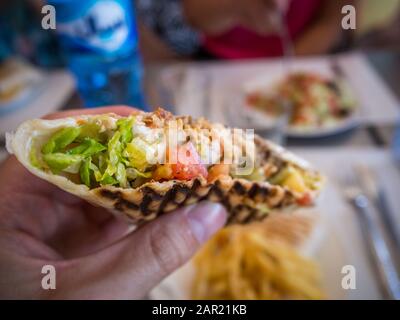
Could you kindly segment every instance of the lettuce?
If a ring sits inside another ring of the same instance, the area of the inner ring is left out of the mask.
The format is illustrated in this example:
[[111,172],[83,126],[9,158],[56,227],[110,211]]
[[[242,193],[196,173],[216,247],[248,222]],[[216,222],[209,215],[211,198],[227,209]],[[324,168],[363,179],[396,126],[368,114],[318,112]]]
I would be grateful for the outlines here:
[[101,129],[99,125],[93,122],[89,122],[81,126],[81,131],[78,137],[79,140],[82,140],[86,138],[91,138],[100,141],[104,140],[102,139],[104,135],[105,134],[101,134],[100,131]]
[[90,156],[91,156],[102,151],[106,150],[106,147],[92,138],[84,138],[83,142],[79,145],[78,146],[71,149],[66,153],[71,154],[79,154],[85,157]]
[[120,132],[121,136],[120,135],[121,141],[121,142],[125,144],[130,142],[132,139],[133,138],[132,127],[134,123],[134,118],[132,117],[127,117],[129,118],[119,119],[117,122],[118,131]]
[[[139,138],[135,138],[131,130],[135,120],[134,116],[126,118],[120,119],[113,126],[112,130],[102,131],[100,125],[96,123],[91,123],[85,124],[79,127],[70,127],[59,130],[54,134],[42,148],[42,154],[43,160],[54,173],[58,173],[61,171],[77,174],[80,178],[81,183],[84,184],[90,188],[94,185],[117,185],[123,187],[128,187],[131,180],[139,179],[147,179],[151,177],[151,172],[144,172],[148,166],[146,158],[146,151],[151,145]],[[39,161],[31,155],[31,161],[33,165],[38,165]]]
[[121,134],[119,131],[115,132],[113,136],[108,143],[108,162],[107,167],[103,175],[103,176],[102,180],[106,179],[107,176],[112,176],[116,173],[117,167],[119,162],[122,157],[121,152],[122,146],[120,140]]
[[116,173],[115,176],[121,187],[127,187],[128,183],[127,182],[127,176],[125,166],[121,163],[119,163],[117,167]]
[[127,168],[126,171],[127,177],[131,179],[135,179],[139,177],[145,178],[149,178],[153,175],[152,174],[151,172],[141,172],[134,168]]
[[67,128],[61,129],[61,130],[55,133],[43,147],[42,149],[42,153],[44,154],[48,154],[60,151],[61,150],[73,142],[79,135],[81,131],[81,127],[69,127]]
[[111,176],[107,174],[105,174],[100,182],[101,185],[114,185],[118,183],[118,181],[114,178]]
[[112,165],[116,166],[118,164],[120,157],[121,159],[122,146],[120,140],[121,134],[120,132],[116,132],[110,140],[108,144],[109,161]]
[[92,162],[90,162],[89,165],[90,170],[93,171],[94,176],[96,181],[98,182],[102,180],[102,176],[103,176],[98,167]]
[[239,175],[234,174],[233,176],[239,178],[244,178],[247,180],[258,182],[266,181],[265,180],[265,175],[262,169],[260,168],[254,168],[254,169],[251,174],[245,176]]
[[69,167],[76,165],[80,162],[81,162],[83,158],[79,155],[72,155],[61,153],[51,153],[49,154],[45,154],[43,155],[43,159],[52,171],[57,173],[68,168]]
[[79,172],[81,180],[84,184],[90,188],[90,166],[91,160],[88,158],[87,157],[82,163],[80,167]]
[[99,171],[104,172],[106,170],[107,166],[108,159],[107,154],[103,153],[99,153],[101,154],[96,155],[96,163]]
[[131,143],[127,144],[127,145],[124,151],[124,156],[128,158],[130,166],[140,171],[145,171],[146,168],[148,164],[146,151],[149,147],[149,146],[145,141],[138,137],[137,137],[133,139]]

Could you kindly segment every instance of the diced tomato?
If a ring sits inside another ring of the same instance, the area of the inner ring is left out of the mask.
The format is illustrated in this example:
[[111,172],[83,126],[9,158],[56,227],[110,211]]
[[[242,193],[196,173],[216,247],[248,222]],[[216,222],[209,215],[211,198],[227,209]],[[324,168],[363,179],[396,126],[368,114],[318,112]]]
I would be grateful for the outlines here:
[[201,163],[201,159],[199,155],[191,142],[185,144],[178,147],[177,152],[177,163],[171,164],[172,174],[175,179],[182,180],[190,180],[200,176],[207,178],[208,174],[206,167]]
[[230,168],[231,167],[227,164],[215,164],[209,169],[207,181],[211,183],[218,179],[219,178],[225,176],[229,176]]
[[259,104],[261,99],[259,93],[255,93],[248,94],[246,98],[246,101],[248,105],[255,106]]
[[301,198],[297,199],[297,201],[298,205],[303,206],[308,206],[312,204],[312,201],[311,194],[308,192],[304,194]]

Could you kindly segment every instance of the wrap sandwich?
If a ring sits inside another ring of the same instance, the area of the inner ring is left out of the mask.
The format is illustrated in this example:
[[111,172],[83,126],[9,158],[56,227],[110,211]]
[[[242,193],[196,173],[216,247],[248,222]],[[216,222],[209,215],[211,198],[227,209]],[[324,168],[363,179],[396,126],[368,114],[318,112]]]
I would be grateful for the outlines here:
[[306,162],[281,147],[263,139],[248,130],[229,129],[218,123],[211,123],[204,119],[193,119],[187,116],[174,116],[162,108],[150,113],[135,111],[128,117],[122,117],[115,114],[85,115],[53,120],[34,119],[22,123],[15,132],[7,135],[7,147],[30,172],[66,191],[97,205],[110,209],[137,224],[152,220],[160,215],[184,206],[207,200],[224,204],[229,214],[228,223],[245,223],[265,219],[272,211],[301,206],[308,206],[313,204],[321,187],[322,176]]

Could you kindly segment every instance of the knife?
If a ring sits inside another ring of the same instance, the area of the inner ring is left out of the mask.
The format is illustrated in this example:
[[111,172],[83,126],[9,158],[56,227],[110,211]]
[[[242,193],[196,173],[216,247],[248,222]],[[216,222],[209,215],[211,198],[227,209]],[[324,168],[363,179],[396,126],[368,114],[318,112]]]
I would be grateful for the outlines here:
[[380,285],[385,297],[386,298],[400,300],[400,282],[391,255],[385,242],[383,236],[378,227],[374,222],[372,216],[371,207],[367,197],[362,194],[358,194],[350,199],[350,201],[358,213],[357,215],[362,231],[362,235],[367,245],[368,253],[379,275]]
[[396,253],[398,261],[400,261],[400,234],[396,228],[397,224],[394,218],[393,213],[390,209],[387,197],[383,188],[372,169],[364,165],[359,165],[355,167],[355,168],[362,187],[364,190],[367,196],[371,199],[378,210],[383,223],[388,235],[393,243],[396,249]]

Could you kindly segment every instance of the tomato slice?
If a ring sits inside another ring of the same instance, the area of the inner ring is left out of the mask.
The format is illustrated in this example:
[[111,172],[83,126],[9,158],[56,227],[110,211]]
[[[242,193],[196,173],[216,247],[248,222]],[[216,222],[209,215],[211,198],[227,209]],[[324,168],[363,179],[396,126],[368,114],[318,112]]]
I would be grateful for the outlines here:
[[297,199],[297,203],[301,206],[308,206],[312,204],[312,199],[311,194],[307,192],[307,193],[304,194],[301,198]]
[[191,180],[197,177],[202,176],[207,179],[208,173],[206,167],[201,163],[201,159],[195,148],[192,143],[189,142],[183,145],[178,146],[177,153],[177,163],[171,164],[172,174],[175,179],[182,180]]

